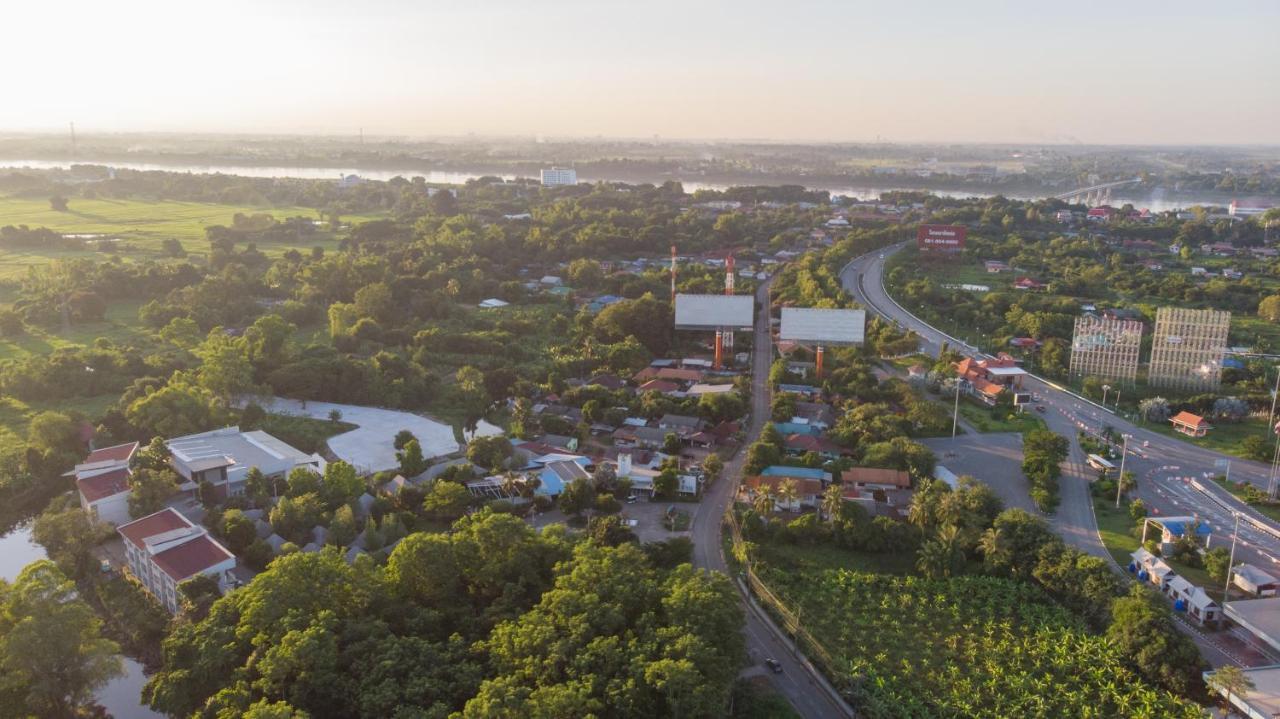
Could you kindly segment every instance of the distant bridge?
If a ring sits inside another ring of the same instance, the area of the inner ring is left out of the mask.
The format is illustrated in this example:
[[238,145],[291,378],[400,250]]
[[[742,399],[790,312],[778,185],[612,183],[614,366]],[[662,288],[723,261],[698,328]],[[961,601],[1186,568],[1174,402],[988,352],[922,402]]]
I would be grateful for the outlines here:
[[1054,199],[1066,201],[1072,201],[1077,198],[1093,195],[1101,196],[1102,193],[1109,195],[1109,190],[1126,185],[1135,184],[1141,182],[1143,178],[1132,178],[1134,179],[1121,180],[1098,184],[1087,187],[1080,188],[1061,194],[1055,195]]

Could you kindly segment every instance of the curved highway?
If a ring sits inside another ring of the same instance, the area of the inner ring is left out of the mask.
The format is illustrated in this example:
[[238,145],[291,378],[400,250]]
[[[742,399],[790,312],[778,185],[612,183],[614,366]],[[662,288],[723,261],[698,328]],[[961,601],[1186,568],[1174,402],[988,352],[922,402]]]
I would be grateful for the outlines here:
[[[1195,515],[1213,527],[1215,546],[1232,541],[1234,512],[1242,513],[1275,530],[1275,525],[1206,478],[1222,472],[1218,463],[1230,459],[1232,481],[1247,481],[1265,490],[1270,472],[1267,464],[1234,458],[1159,434],[1116,415],[1112,410],[1078,396],[1057,385],[1029,375],[1024,385],[1046,409],[1042,416],[1050,430],[1073,439],[1061,482],[1061,506],[1048,521],[1069,543],[1090,554],[1111,558],[1100,540],[1088,484],[1097,474],[1085,464],[1085,458],[1074,439],[1078,430],[1096,433],[1106,425],[1130,437],[1125,468],[1139,479],[1138,493],[1154,516]],[[878,253],[857,258],[843,269],[841,277],[845,289],[867,309],[919,335],[923,352],[936,357],[944,343],[971,357],[986,357],[982,352],[916,318],[888,295],[882,283],[886,259],[905,245],[897,245]],[[1241,521],[1236,557],[1274,573],[1280,572],[1280,535]],[[1185,626],[1205,655],[1215,666],[1231,661],[1240,662],[1235,645]],[[967,440],[962,435],[954,440],[959,450]]]

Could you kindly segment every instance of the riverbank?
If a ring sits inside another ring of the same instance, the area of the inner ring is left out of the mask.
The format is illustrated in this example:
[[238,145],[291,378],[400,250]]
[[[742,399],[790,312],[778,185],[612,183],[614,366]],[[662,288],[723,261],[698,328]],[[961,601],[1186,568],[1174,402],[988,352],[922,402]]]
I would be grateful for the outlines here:
[[[104,165],[120,169],[192,173],[216,173],[249,177],[335,180],[351,173],[370,180],[386,181],[396,177],[420,176],[432,184],[462,184],[481,177],[496,177],[509,181],[519,177],[536,178],[542,166],[537,163],[509,163],[490,165],[433,165],[428,161],[405,158],[376,162],[364,159],[352,164],[308,164],[304,161],[292,163],[282,159],[262,160],[159,156],[138,157],[134,155],[93,155],[74,158],[33,159],[26,157],[0,158],[0,168],[67,169],[73,164]],[[795,185],[863,200],[875,199],[887,191],[925,192],[953,198],[1004,196],[1013,199],[1037,199],[1059,194],[1064,188],[1033,182],[970,182],[902,176],[871,178],[854,175],[783,174],[777,173],[735,174],[682,171],[679,167],[626,168],[611,164],[607,167],[593,167],[591,163],[576,163],[580,182],[604,182],[649,183],[679,182],[688,193],[700,190],[722,191],[731,187]],[[1199,205],[1227,206],[1235,196],[1231,194],[1203,192],[1187,193],[1158,187],[1113,191],[1111,203],[1117,205],[1128,203],[1157,212]]]

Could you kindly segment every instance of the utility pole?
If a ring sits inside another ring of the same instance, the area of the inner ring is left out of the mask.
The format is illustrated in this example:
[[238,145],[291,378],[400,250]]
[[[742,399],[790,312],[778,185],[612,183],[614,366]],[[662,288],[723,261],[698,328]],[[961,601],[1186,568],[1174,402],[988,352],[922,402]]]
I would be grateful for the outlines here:
[[1272,401],[1268,423],[1268,427],[1274,428],[1275,422],[1275,416],[1277,405],[1277,398],[1280,397],[1280,367],[1277,368],[1276,385],[1272,392]]
[[1120,507],[1120,503],[1123,485],[1125,469],[1125,464],[1127,457],[1127,443],[1129,435],[1122,435],[1123,442],[1122,447],[1122,459],[1120,467],[1120,473],[1117,482],[1117,490],[1115,507],[1118,509]]
[[953,424],[951,436],[954,441],[957,432],[958,416],[958,405],[960,389],[960,379],[956,377],[955,384],[955,398],[953,412]]
[[1224,608],[1228,598],[1228,594],[1231,578],[1231,568],[1234,563],[1234,559],[1240,519],[1240,513],[1235,511],[1235,526],[1232,537],[1232,543],[1230,552],[1223,597],[1222,604]]

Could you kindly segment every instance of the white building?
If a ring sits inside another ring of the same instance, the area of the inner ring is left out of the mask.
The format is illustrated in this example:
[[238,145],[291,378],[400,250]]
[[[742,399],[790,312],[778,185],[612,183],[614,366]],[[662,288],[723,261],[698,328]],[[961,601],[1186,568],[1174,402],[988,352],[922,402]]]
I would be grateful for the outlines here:
[[182,489],[192,490],[202,482],[209,482],[217,499],[243,494],[248,471],[255,467],[267,476],[286,475],[296,467],[306,467],[322,474],[327,462],[317,454],[307,454],[260,430],[244,432],[233,426],[169,440],[165,442],[171,453],[171,465],[186,482]]
[[93,450],[82,463],[76,465],[73,472],[82,509],[98,520],[115,525],[127,523],[130,519],[128,500],[130,493],[130,473],[129,465],[139,446],[137,442]]
[[1229,206],[1228,214],[1232,217],[1245,217],[1257,215],[1265,213],[1271,206],[1255,201],[1247,201],[1232,200]]
[[541,184],[544,186],[572,186],[577,184],[577,179],[576,170],[568,168],[541,169]]
[[219,580],[220,587],[229,583],[228,573],[236,567],[236,557],[209,535],[204,528],[196,525],[171,507],[120,526],[117,531],[123,537],[128,566],[133,575],[171,612],[177,613],[179,607],[177,586],[184,581],[199,575],[209,575]]

